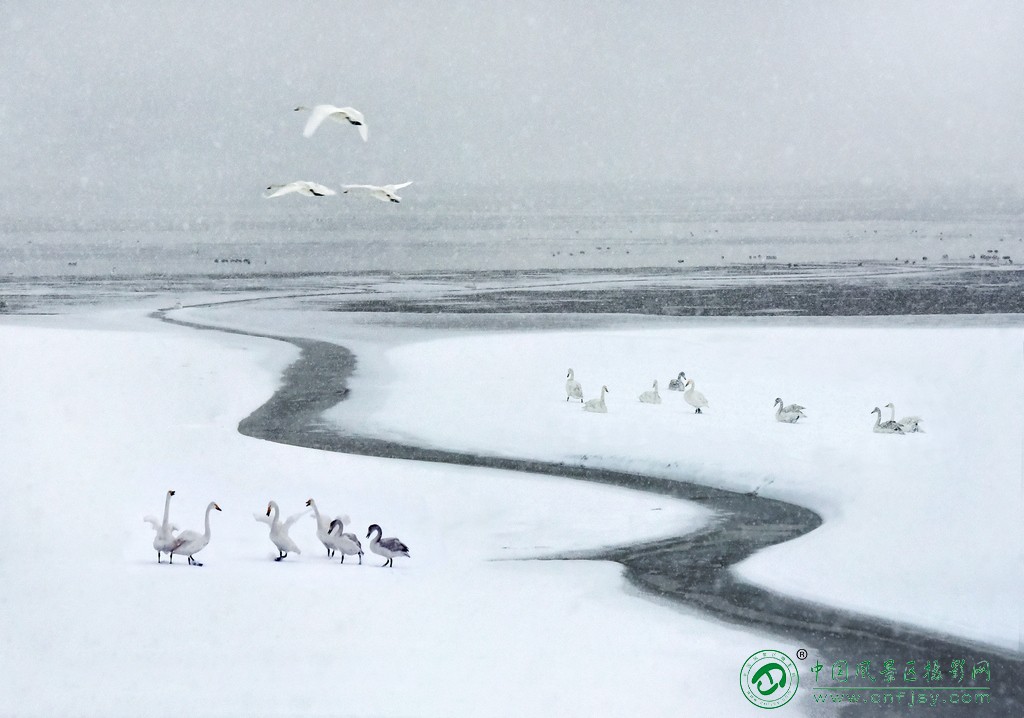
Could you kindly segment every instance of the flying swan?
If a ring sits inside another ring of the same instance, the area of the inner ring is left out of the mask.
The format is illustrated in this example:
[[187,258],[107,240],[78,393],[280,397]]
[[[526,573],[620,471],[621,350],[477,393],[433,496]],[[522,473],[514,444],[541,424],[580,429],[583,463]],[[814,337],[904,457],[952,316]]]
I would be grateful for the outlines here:
[[290,183],[281,185],[271,185],[266,188],[266,193],[262,196],[266,199],[278,197],[292,193],[298,193],[307,196],[313,196],[317,197],[328,196],[332,196],[338,194],[333,190],[320,184],[309,181],[294,181]]
[[327,119],[342,123],[347,122],[352,125],[356,126],[364,142],[368,140],[368,130],[362,113],[354,108],[348,107],[341,108],[328,104],[323,104],[309,108],[302,106],[296,107],[294,111],[308,111],[312,113],[305,126],[303,132],[304,137],[308,138],[312,136],[321,124]]
[[387,202],[399,203],[402,199],[395,193],[399,190],[411,185],[413,181],[410,181],[399,184],[379,185],[365,185],[361,184],[353,185],[343,185],[343,193],[349,193],[350,190],[360,190],[379,200]]

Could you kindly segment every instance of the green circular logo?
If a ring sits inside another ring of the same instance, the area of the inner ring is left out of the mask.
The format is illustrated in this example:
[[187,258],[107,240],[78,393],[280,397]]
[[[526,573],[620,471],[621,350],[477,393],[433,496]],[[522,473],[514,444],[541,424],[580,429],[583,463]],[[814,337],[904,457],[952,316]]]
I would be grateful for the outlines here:
[[788,655],[776,650],[767,649],[756,652],[745,661],[740,671],[740,683],[742,692],[749,702],[758,707],[766,709],[778,708],[790,701],[795,694],[799,683],[799,676],[796,664]]

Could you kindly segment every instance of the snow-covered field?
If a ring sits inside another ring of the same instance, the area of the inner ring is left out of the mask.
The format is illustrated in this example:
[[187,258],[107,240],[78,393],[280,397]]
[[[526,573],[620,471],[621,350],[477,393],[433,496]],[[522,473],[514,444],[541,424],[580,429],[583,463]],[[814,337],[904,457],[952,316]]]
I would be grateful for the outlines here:
[[[737,568],[744,577],[784,592],[1016,650],[1021,649],[1020,597],[1024,592],[1021,534],[1021,437],[1024,430],[1022,332],[1019,328],[901,327],[895,318],[887,326],[825,321],[815,326],[778,320],[736,322],[679,320],[672,328],[559,331],[450,337],[395,347],[385,353],[389,375],[384,396],[373,392],[374,407],[342,404],[329,413],[340,422],[351,423],[354,412],[362,429],[425,444],[556,460],[586,460],[594,464],[682,478],[744,492],[763,486],[761,493],[812,508],[824,516],[824,527],[800,539],[761,553]],[[872,433],[872,408],[894,402],[899,415],[921,414],[925,433],[897,436]],[[608,414],[589,414],[564,400],[564,376],[571,365],[590,399],[608,385]],[[711,404],[700,417],[667,384],[681,370],[694,379]],[[807,406],[808,419],[793,426],[774,421],[775,397]],[[663,403],[652,407],[637,400],[659,378]]]
[[[0,715],[435,715],[679,715],[682,711],[730,717],[750,709],[735,684],[739,665],[751,653],[768,645],[793,653],[796,645],[720,624],[634,593],[615,564],[550,561],[494,561],[684,532],[704,522],[704,511],[663,497],[549,478],[329,454],[250,439],[236,433],[237,422],[268,398],[296,349],[279,342],[170,326],[145,317],[145,311],[121,309],[55,317],[4,317],[0,329],[5,358],[0,384],[4,409],[0,440],[4,471],[4,520],[0,525],[0,675],[3,681]],[[412,556],[385,570],[369,552],[363,567],[326,560],[309,517],[291,529],[303,552],[276,564],[266,527],[251,518],[274,498],[286,513],[299,511],[309,496],[328,512],[350,514],[357,534],[373,521],[411,545]],[[584,418],[558,398],[562,357],[553,381],[522,406],[509,402],[508,387],[520,371],[508,364],[466,399],[466,418],[493,413],[492,428],[529,408],[580,423],[575,445],[588,434],[598,447],[617,415]],[[157,565],[144,515],[162,513],[164,491],[174,488],[171,519],[183,528],[202,529],[202,511],[214,499],[224,510],[211,516],[212,543],[196,557],[205,567]],[[459,412],[437,405],[437,392],[487,375],[487,364],[411,398],[400,348],[392,358],[395,386],[370,420],[385,425],[427,410],[446,420]],[[523,356],[522,377],[536,376],[541,356]],[[423,355],[433,382],[438,345]],[[552,453],[562,445],[548,440],[531,453]],[[510,453],[521,448],[506,430]],[[597,370],[580,363],[581,375]]]
[[[804,538],[764,551],[737,567],[743,577],[786,593],[1017,651],[1022,650],[1019,598],[1024,592],[1024,555],[1021,538],[1024,329],[1012,316],[995,321],[953,317],[925,319],[630,319],[633,329],[610,317],[607,328],[504,332],[424,330],[431,320],[295,311],[250,312],[227,307],[211,312],[184,315],[271,332],[317,335],[351,346],[361,359],[349,399],[327,415],[360,431],[431,446],[550,460],[567,460],[686,479],[792,501],[820,512],[826,524]],[[872,409],[893,401],[900,416],[921,414],[924,433],[899,436],[874,434]],[[590,399],[607,384],[609,414],[588,414],[564,400],[565,373],[571,365]],[[710,400],[710,409],[698,417],[667,383],[684,370]],[[808,420],[791,425],[775,422],[772,404],[776,396],[807,406]],[[651,407],[637,400],[659,378],[663,404]]]

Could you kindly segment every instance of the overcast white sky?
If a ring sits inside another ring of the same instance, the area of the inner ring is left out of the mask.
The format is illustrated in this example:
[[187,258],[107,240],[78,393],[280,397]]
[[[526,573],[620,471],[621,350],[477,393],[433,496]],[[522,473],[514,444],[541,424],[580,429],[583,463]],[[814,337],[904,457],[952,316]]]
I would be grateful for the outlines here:
[[[3,2],[0,8],[0,160],[8,206],[34,196],[105,192],[144,202],[157,191],[172,199],[255,196],[269,182],[306,178],[328,182],[527,182],[535,179],[569,181],[780,183],[807,181],[1024,183],[1024,3],[1015,1],[827,2],[620,1],[455,3],[426,0],[387,2],[104,3],[93,2]],[[309,141],[300,134],[305,117],[291,111],[295,105],[324,102],[357,107],[365,113],[371,141],[364,145],[353,128],[327,124]]]

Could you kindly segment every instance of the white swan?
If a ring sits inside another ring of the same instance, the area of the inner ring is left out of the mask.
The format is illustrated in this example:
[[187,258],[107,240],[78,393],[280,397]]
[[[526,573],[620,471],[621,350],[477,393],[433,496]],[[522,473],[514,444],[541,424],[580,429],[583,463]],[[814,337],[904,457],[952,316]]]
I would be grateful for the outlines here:
[[639,397],[639,400],[644,403],[656,404],[660,404],[662,400],[658,392],[658,381],[654,380],[653,385],[653,389],[642,393]]
[[345,555],[358,555],[360,566],[362,562],[363,552],[360,541],[353,533],[346,533],[343,531],[344,527],[344,522],[348,520],[348,516],[339,516],[330,523],[328,539],[331,543],[333,549],[342,552],[341,563],[344,563]]
[[[908,416],[900,418],[897,422],[905,433],[925,433],[919,425],[923,418],[916,416]],[[892,402],[885,404],[886,408],[890,408],[890,421],[896,421],[895,416],[895,408]]]
[[602,385],[600,397],[589,400],[583,405],[583,409],[588,412],[607,413],[607,409],[605,401],[605,394],[609,392],[608,388]]
[[314,500],[311,498],[306,501],[306,506],[312,508],[317,525],[317,529],[316,533],[318,538],[323,544],[327,550],[327,554],[328,558],[333,557],[335,549],[329,541],[328,536],[331,524],[331,520],[329,516],[321,515]]
[[371,540],[369,548],[373,552],[387,559],[383,566],[393,566],[393,558],[399,556],[409,557],[410,556],[408,547],[398,539],[393,537],[382,538],[382,529],[378,524],[373,524],[368,527],[367,539],[374,533],[377,535]]
[[328,104],[322,104],[309,108],[302,106],[296,107],[294,111],[308,111],[312,113],[305,126],[303,132],[304,137],[308,138],[312,136],[318,128],[327,118],[340,123],[348,123],[357,127],[364,142],[368,140],[368,131],[363,114],[354,108],[348,107],[338,107]]
[[205,534],[200,534],[189,529],[180,533],[171,551],[171,561],[174,554],[188,556],[188,561],[190,565],[202,566],[203,564],[194,560],[193,556],[208,545],[211,537],[210,516],[211,510],[223,511],[215,502],[210,502],[206,508],[205,517]]
[[807,418],[803,411],[806,408],[797,404],[784,405],[782,399],[777,397],[774,404],[777,407],[775,415],[777,421],[787,423],[796,423],[801,418]]
[[897,422],[891,420],[885,422],[881,422],[881,410],[876,406],[871,413],[876,414],[876,420],[872,430],[876,433],[905,434],[902,428]]
[[574,379],[574,372],[572,368],[569,368],[566,381],[565,388],[567,396],[566,401],[570,399],[578,399],[583,403],[583,395],[580,383]]
[[162,563],[162,553],[166,553],[170,554],[176,540],[174,533],[179,527],[169,522],[169,505],[171,497],[175,495],[175,490],[168,490],[165,497],[165,503],[162,522],[158,522],[156,518],[150,515],[144,516],[144,521],[150,523],[156,532],[156,535],[153,542],[153,547],[158,551],[158,563]]
[[399,203],[401,199],[395,192],[412,184],[412,180],[400,184],[378,185],[343,185],[343,192],[347,194],[351,190],[361,190],[366,192],[371,196],[379,200],[387,202]]
[[301,550],[289,536],[288,531],[295,522],[307,514],[308,510],[292,515],[282,522],[279,518],[280,510],[275,501],[269,501],[265,517],[256,513],[252,514],[256,520],[270,525],[269,537],[278,549],[280,554],[274,561],[281,561],[290,552],[301,554]]
[[695,389],[695,384],[692,379],[686,379],[684,385],[685,389],[684,394],[684,400],[696,409],[694,413],[701,414],[703,408],[708,408],[709,404],[705,396]]
[[685,372],[680,371],[676,379],[669,380],[668,389],[674,391],[685,391],[685,379],[686,381]]
[[335,191],[323,185],[309,181],[294,181],[289,183],[281,185],[271,185],[266,188],[267,193],[262,196],[267,199],[278,197],[291,193],[298,193],[307,196],[312,196],[319,197],[337,195]]

